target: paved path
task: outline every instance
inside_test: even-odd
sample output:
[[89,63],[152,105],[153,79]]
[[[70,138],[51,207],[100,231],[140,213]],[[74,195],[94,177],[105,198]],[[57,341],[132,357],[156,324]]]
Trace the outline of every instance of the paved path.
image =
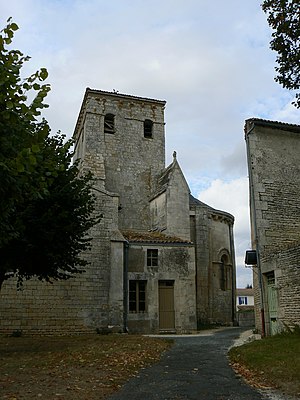
[[229,366],[226,354],[228,349],[243,331],[239,328],[228,328],[204,335],[174,336],[175,344],[169,351],[165,353],[159,363],[145,369],[137,376],[126,383],[120,391],[109,397],[110,400],[122,400],[126,399],[135,400],[247,400],[262,400],[266,398],[259,392],[247,385],[239,378],[235,374]]

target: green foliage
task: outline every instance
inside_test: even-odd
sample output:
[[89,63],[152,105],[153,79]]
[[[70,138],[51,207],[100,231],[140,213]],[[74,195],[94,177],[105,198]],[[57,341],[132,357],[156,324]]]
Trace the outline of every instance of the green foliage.
[[[51,137],[48,122],[40,118],[41,110],[48,106],[43,102],[51,86],[44,82],[48,75],[47,70],[43,68],[25,79],[21,79],[21,70],[24,63],[30,59],[17,50],[8,49],[18,26],[9,19],[7,25],[0,33],[0,243],[0,284],[12,274],[18,276],[19,283],[34,276],[42,280],[67,279],[73,274],[79,272],[87,262],[80,257],[80,253],[88,248],[91,240],[86,235],[88,231],[99,219],[93,216],[94,200],[91,189],[92,178],[91,174],[79,176],[77,164],[72,165],[71,141],[65,142],[65,137],[60,132]],[[29,95],[33,100],[28,102]]]
[[[299,90],[300,86],[300,8],[299,0],[265,0],[262,4],[262,9],[268,16],[268,22],[270,26],[274,31],[272,34],[272,40],[270,44],[271,49],[277,52],[278,55],[276,61],[278,65],[275,69],[277,75],[274,79],[285,88],[292,90]],[[300,93],[296,93],[296,97],[293,104],[298,108],[300,107]]]

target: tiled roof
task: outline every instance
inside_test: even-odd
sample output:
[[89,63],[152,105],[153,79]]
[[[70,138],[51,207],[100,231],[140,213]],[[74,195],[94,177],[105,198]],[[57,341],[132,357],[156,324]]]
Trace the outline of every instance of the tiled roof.
[[151,197],[151,199],[153,199],[164,192],[167,188],[169,183],[170,177],[175,165],[173,161],[167,168],[166,168],[158,178],[157,181],[157,185],[155,189],[155,191]]
[[132,242],[137,243],[147,243],[176,244],[174,243],[181,244],[192,244],[192,242],[187,240],[182,239],[175,236],[167,235],[163,233],[159,232],[140,232],[129,230],[124,230],[126,231],[122,231],[122,233],[125,239],[132,243]]
[[203,207],[209,210],[211,214],[217,215],[222,217],[227,218],[232,222],[234,222],[234,216],[231,214],[227,212],[220,210],[215,209],[212,207],[208,205],[197,199],[190,194],[189,199],[190,208],[191,207],[196,207],[198,206]]
[[283,122],[267,120],[258,118],[250,118],[245,121],[245,133],[247,134],[248,127],[250,126],[254,126],[254,125],[267,127],[296,132],[300,133],[300,125],[287,123]]
[[236,291],[236,295],[245,296],[254,296],[254,289],[252,288],[237,288]]

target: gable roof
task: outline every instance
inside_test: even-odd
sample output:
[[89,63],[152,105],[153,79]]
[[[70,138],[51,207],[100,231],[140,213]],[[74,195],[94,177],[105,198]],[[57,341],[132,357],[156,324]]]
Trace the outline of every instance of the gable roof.
[[254,296],[254,289],[252,288],[237,288],[236,291],[236,295],[241,296]]
[[178,169],[189,191],[189,187],[179,164],[176,157],[176,153],[174,150],[173,155],[173,162],[167,167],[165,169],[157,179],[157,185],[153,194],[150,199],[150,201],[152,200],[167,190],[170,180],[175,170]]
[[161,232],[157,231],[151,231],[145,232],[129,230],[125,230],[121,232],[124,237],[128,242],[133,243],[145,243],[152,244],[150,243],[159,244],[184,244],[189,245],[193,242],[186,240],[182,239],[175,236],[165,234]]

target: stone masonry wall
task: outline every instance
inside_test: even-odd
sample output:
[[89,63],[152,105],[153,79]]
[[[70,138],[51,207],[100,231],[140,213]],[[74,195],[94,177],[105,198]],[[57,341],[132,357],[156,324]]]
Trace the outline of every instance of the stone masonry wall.
[[277,284],[279,292],[279,321],[292,328],[296,325],[300,326],[300,254],[300,244],[296,247],[287,249],[281,252],[276,263],[280,267],[281,265],[281,273],[277,272]]
[[[210,282],[210,293],[211,315],[212,321],[222,324],[230,324],[234,322],[235,318],[235,271],[234,254],[231,254],[231,250],[230,225],[233,223],[229,219],[217,214],[212,214],[210,220],[210,238],[212,278]],[[223,255],[225,257],[226,263],[223,265],[221,261]],[[225,283],[221,284],[224,278]]]
[[197,300],[197,323],[198,327],[203,324],[211,323],[211,314],[209,300],[210,285],[209,283],[211,279],[210,258],[209,235],[208,215],[204,211],[202,207],[193,207],[191,211],[195,213],[194,217],[195,221],[194,225],[195,229],[191,234],[195,244],[196,270]]
[[[194,250],[192,245],[152,244],[131,244],[129,249],[128,280],[143,280],[147,281],[146,298],[147,309],[145,313],[128,313],[128,323],[129,331],[133,332],[150,333],[159,333],[159,317],[158,288],[160,280],[174,280],[174,293],[175,329],[177,333],[193,332],[197,329],[196,318],[196,302],[195,279],[195,265]],[[146,253],[148,248],[154,248],[158,249],[158,257],[159,263],[157,267],[148,267],[146,264]]]
[[254,131],[248,135],[252,179],[253,183],[257,230],[261,257],[266,253],[271,253],[275,251],[280,247],[286,244],[292,243],[300,238],[300,210],[299,203],[300,169],[299,157],[300,151],[300,126],[299,133],[273,127],[265,127],[257,126]]
[[[190,232],[195,244],[196,263],[197,303],[198,326],[209,323],[232,324],[235,319],[235,302],[234,298],[235,280],[235,265],[234,254],[230,254],[232,245],[229,224],[233,224],[233,217],[229,218],[219,213],[215,220],[213,218],[213,212],[211,208],[203,203],[200,202],[196,205],[191,206],[191,211],[194,222],[194,232]],[[221,258],[223,254],[227,255],[230,265],[226,266],[227,281],[226,290],[221,290],[220,285],[220,272]]]
[[292,328],[296,325],[300,325],[300,246],[299,242],[297,245],[282,249],[274,254],[266,257],[262,260],[264,264],[268,265],[268,268],[274,270],[276,281],[276,288],[278,295],[278,317],[279,329],[284,329],[288,327]]
[[[106,189],[114,193],[118,193],[120,198],[119,227],[127,229],[149,229],[150,224],[149,205],[149,198],[153,185],[154,179],[163,169],[165,165],[164,122],[164,102],[136,99],[132,97],[119,97],[115,95],[90,93],[87,99],[85,111],[83,118],[83,132],[86,148],[88,152],[103,158],[105,166],[106,184]],[[104,116],[109,113],[115,115],[115,130],[114,134],[104,133]],[[153,123],[153,138],[144,138],[144,119],[150,119]]]
[[168,186],[167,195],[167,225],[166,234],[174,235],[183,239],[190,240],[190,228],[189,205],[189,195],[190,191],[188,186],[182,173],[176,161],[175,162],[175,167],[170,179]]
[[[260,309],[260,304],[264,306],[265,320],[268,334],[270,329],[268,328],[269,320],[267,298],[267,281],[266,274],[274,271],[278,300],[277,318],[280,324],[292,321],[295,317],[294,312],[299,314],[299,300],[297,294],[300,290],[299,277],[299,270],[291,253],[285,251],[286,247],[294,246],[300,239],[300,210],[299,203],[300,169],[299,157],[300,151],[300,126],[261,120],[248,120],[245,128],[248,156],[248,164],[250,180],[250,201],[252,236],[252,246],[259,249],[260,270],[254,267],[255,307],[256,327],[260,332],[262,328]],[[260,281],[262,285],[263,303],[261,303],[261,296]],[[276,255],[276,259],[272,256]]]

